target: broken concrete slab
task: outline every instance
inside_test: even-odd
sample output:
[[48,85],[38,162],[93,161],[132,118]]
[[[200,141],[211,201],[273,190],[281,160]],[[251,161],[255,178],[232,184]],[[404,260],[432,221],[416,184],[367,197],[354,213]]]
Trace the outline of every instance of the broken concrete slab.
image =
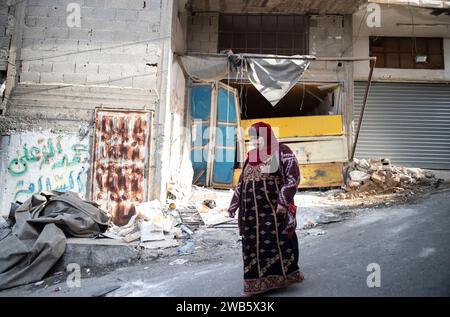
[[160,255],[153,250],[147,250],[140,247],[139,241],[128,243],[122,241],[109,239],[68,238],[65,253],[52,269],[51,272],[65,272],[67,267],[71,263],[77,263],[81,268],[102,269],[117,265],[123,265],[143,260],[150,260],[158,258]]

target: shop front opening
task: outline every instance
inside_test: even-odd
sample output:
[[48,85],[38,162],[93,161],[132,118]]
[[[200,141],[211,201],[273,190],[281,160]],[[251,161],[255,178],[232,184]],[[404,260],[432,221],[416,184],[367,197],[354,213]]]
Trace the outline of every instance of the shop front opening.
[[241,119],[246,120],[265,118],[276,118],[306,116],[313,116],[336,115],[340,113],[340,85],[335,83],[297,83],[284,98],[274,107],[258,91],[251,83],[229,83],[229,85],[238,90],[241,102]]

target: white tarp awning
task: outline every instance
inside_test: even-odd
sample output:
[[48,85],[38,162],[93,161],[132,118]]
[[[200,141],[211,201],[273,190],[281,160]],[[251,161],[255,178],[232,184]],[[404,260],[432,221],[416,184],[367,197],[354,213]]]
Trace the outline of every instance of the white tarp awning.
[[443,9],[450,9],[450,1],[440,0],[368,0],[368,2],[373,3],[383,4],[402,5],[420,7],[424,8]]
[[300,79],[309,66],[311,59],[283,59],[266,57],[268,58],[245,58],[249,66],[248,73],[248,78],[258,91],[274,106],[285,96]]

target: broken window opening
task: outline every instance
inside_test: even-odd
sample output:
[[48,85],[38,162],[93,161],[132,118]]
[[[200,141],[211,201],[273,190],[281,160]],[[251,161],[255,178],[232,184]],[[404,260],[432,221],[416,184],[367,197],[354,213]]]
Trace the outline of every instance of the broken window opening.
[[239,93],[241,109],[241,119],[258,119],[287,117],[310,116],[335,115],[341,114],[340,104],[341,96],[341,92],[340,85],[336,83],[297,83],[290,91],[276,106],[272,106],[268,100],[263,97],[251,83],[231,82],[225,80],[224,82],[237,89]]
[[[0,103],[4,101],[6,86],[7,71],[5,70],[0,70]],[[0,110],[0,115],[2,111],[3,110]]]

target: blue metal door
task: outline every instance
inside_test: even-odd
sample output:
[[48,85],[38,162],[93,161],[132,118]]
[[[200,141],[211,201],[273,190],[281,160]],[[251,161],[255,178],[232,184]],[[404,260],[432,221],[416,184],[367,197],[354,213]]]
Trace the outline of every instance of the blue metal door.
[[209,154],[210,136],[209,129],[211,121],[212,84],[199,84],[193,86],[191,89],[190,102],[192,126],[192,146],[191,157],[194,173],[193,184],[207,186],[208,184],[207,170],[208,168]]
[[225,85],[219,84],[217,88],[217,103],[216,120],[215,143],[212,179],[212,186],[218,188],[228,188],[232,186],[234,168],[236,160],[238,117],[236,97],[235,90]]

